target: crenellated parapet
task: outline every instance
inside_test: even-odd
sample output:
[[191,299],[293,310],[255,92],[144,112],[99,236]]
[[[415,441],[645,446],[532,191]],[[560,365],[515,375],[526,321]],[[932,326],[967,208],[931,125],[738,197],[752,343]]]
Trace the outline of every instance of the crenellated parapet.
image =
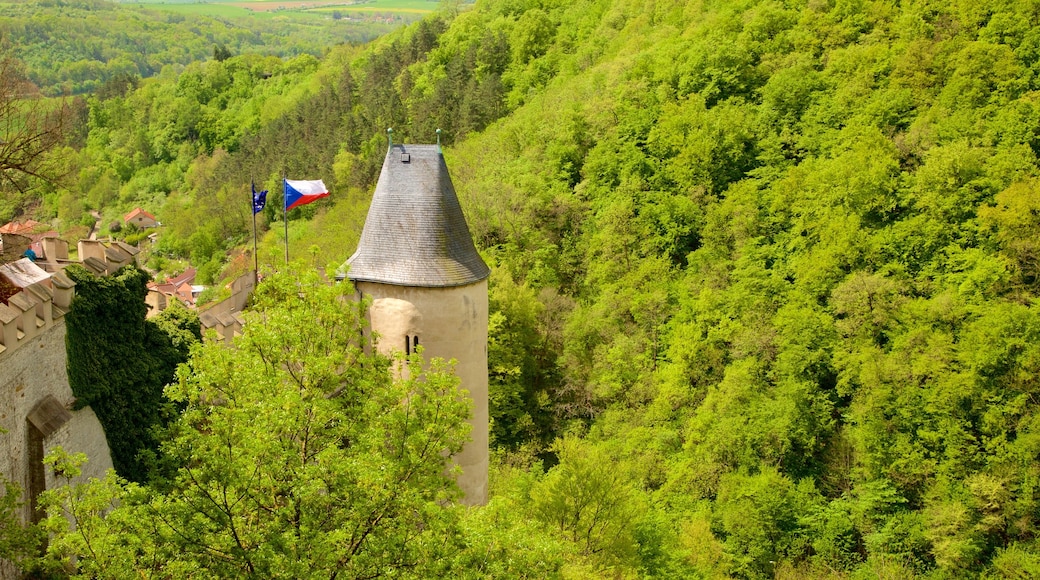
[[61,261],[69,261],[68,242],[58,237],[49,237],[42,239],[41,244],[43,249],[44,259],[48,262],[58,263]]
[[[77,244],[78,260],[69,260],[68,242],[59,238],[48,238],[44,240],[42,255],[34,262],[24,258],[0,266],[0,358],[10,351],[29,341],[43,330],[59,321],[70,308],[75,292],[75,284],[63,271],[66,266],[78,262],[88,271],[97,276],[108,276],[130,263],[136,263],[139,250],[135,247],[119,241],[79,240]],[[255,285],[255,278],[251,271],[230,283],[231,296],[209,307],[199,315],[204,328],[215,330],[220,338],[228,342],[242,331],[243,320],[239,312],[244,308]],[[157,313],[165,309],[168,298],[161,291],[151,291],[146,299],[153,313]]]
[[[131,263],[136,263],[139,250],[135,247],[120,241],[79,240],[77,246],[79,260],[92,271],[97,270],[103,271],[103,275],[108,275]],[[60,242],[66,245],[66,250],[57,249],[55,255],[64,254],[67,258],[67,242]]]
[[208,330],[211,329],[215,331],[220,339],[229,344],[230,344],[234,337],[240,335],[244,324],[244,320],[239,312],[225,312],[213,313],[208,310],[200,314],[200,322],[203,328]]
[[[43,463],[46,453],[59,446],[71,453],[85,452],[90,462],[83,468],[82,479],[102,477],[114,465],[102,425],[89,406],[78,408],[67,375],[66,327],[64,318],[71,308],[77,284],[62,270],[70,263],[67,242],[56,237],[44,237],[28,257],[21,258],[22,240],[4,233],[4,251],[0,259],[0,434],[0,479],[19,485],[25,501],[18,513],[23,522],[38,521],[42,516],[37,500],[42,492],[63,484]],[[114,243],[108,244],[88,243],[88,253],[99,248],[103,251],[87,257],[84,266],[97,274],[106,275],[136,258],[136,249]],[[15,577],[14,568],[0,559],[0,578]]]
[[[60,321],[69,310],[75,293],[75,284],[62,270],[73,262],[68,259],[68,243],[58,238],[47,238],[43,253],[36,262],[23,258],[0,265],[0,360]],[[79,244],[80,258],[78,262],[95,275],[106,276],[136,260],[138,249],[121,242],[106,243],[93,240],[81,240]]]
[[51,274],[28,259],[23,258],[14,262],[0,265],[0,284],[5,291],[0,304],[0,360],[31,340],[62,319],[71,304],[75,284],[62,272]]
[[[50,273],[27,258],[0,265],[0,343],[0,428],[4,434],[0,439],[0,479],[19,485],[25,501],[18,513],[23,522],[38,521],[43,515],[37,500],[42,492],[64,483],[42,462],[47,452],[59,446],[71,453],[84,452],[90,460],[83,470],[82,479],[103,477],[113,464],[103,427],[90,407],[78,408],[67,377],[66,327],[64,318],[70,307],[76,286],[63,272]],[[12,569],[0,561],[0,578],[14,577]]]
[[220,339],[230,344],[234,337],[241,334],[244,320],[240,314],[247,304],[250,295],[255,288],[256,282],[253,272],[247,272],[229,284],[231,295],[227,298],[208,307],[199,314],[201,324],[203,328],[215,330]]
[[91,257],[104,263],[105,255],[105,246],[100,240],[82,239],[77,242],[77,251],[79,259],[82,263]]
[[61,310],[62,314],[69,311],[75,292],[75,282],[62,271],[58,271],[51,275],[51,287],[53,291],[53,302],[54,306]]

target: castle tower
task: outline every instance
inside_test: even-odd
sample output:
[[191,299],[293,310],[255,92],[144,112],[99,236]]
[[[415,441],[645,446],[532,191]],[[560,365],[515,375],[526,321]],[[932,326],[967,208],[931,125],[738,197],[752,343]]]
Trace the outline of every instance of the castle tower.
[[487,351],[488,329],[488,268],[475,249],[444,160],[438,145],[394,145],[387,152],[357,250],[349,260],[348,275],[359,293],[372,299],[369,311],[371,330],[379,335],[378,351],[385,353],[395,350],[410,353],[421,344],[426,358],[457,359],[456,373],[472,399],[471,440],[452,460],[462,468],[457,480],[467,505],[486,504],[488,468],[488,380]]

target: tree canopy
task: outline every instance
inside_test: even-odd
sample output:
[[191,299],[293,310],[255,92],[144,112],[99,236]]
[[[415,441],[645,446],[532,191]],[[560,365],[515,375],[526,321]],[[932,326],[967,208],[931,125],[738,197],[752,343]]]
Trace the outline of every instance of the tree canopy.
[[[165,395],[184,409],[161,435],[162,460],[171,470],[143,487],[112,476],[104,482],[68,486],[49,492],[53,515],[45,525],[53,535],[47,552],[56,567],[76,576],[116,578],[157,574],[165,577],[364,578],[384,576],[431,577],[458,549],[458,515],[447,506],[459,493],[445,467],[445,457],[460,449],[466,435],[468,406],[456,391],[458,381],[442,360],[425,367],[419,356],[392,361],[365,353],[361,340],[363,304],[356,302],[349,284],[330,286],[312,271],[271,276],[256,290],[256,310],[248,315],[243,335],[232,347],[220,342],[197,343]],[[59,454],[50,457],[56,472],[72,479],[80,459]],[[389,364],[409,366],[408,380],[391,380]],[[67,515],[77,524],[70,530]]]
[[[460,518],[462,542],[483,547],[452,560],[473,574],[509,575],[496,567],[526,549],[549,564],[538,573],[583,577],[1031,577],[1040,569],[1037,499],[1038,407],[1037,214],[1040,11],[1035,2],[827,2],[752,0],[740,2],[491,0],[459,13],[444,12],[359,48],[276,61],[241,53],[89,103],[86,144],[74,157],[84,195],[45,194],[41,210],[72,221],[88,206],[113,212],[139,202],[160,210],[169,226],[155,252],[219,269],[248,232],[247,183],[252,175],[274,194],[281,173],[321,175],[334,195],[290,216],[292,245],[310,249],[314,266],[343,262],[352,253],[391,126],[396,140],[430,142],[441,127],[447,162],[478,247],[492,267],[489,359],[495,456],[490,504]],[[282,258],[278,235],[261,244],[260,257],[272,265]],[[281,218],[272,210],[259,215],[261,233]],[[299,146],[283,147],[291,129]]]

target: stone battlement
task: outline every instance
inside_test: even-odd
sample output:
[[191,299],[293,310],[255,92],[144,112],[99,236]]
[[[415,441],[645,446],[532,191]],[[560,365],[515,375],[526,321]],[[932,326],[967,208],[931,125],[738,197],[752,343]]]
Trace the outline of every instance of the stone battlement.
[[106,243],[95,240],[82,240],[78,241],[79,261],[69,260],[68,242],[57,238],[46,238],[43,242],[43,253],[35,262],[24,258],[0,265],[0,361],[62,319],[69,310],[75,291],[75,284],[63,271],[68,264],[79,263],[96,275],[107,276],[135,260],[139,249],[119,241]]
[[0,294],[4,298],[0,305],[0,360],[31,340],[61,319],[69,310],[74,292],[75,283],[62,272],[49,273],[29,260],[24,258],[11,263],[0,265]]
[[199,313],[202,328],[215,330],[219,338],[230,344],[233,338],[241,333],[244,322],[240,314],[247,304],[250,295],[254,289],[256,284],[254,275],[252,271],[240,276],[230,284],[231,295],[227,298],[212,305]]
[[[68,311],[74,292],[74,283],[61,271],[70,264],[78,263],[97,276],[106,276],[137,260],[139,249],[120,241],[79,240],[77,244],[78,260],[69,260],[69,242],[55,237],[42,240],[42,251],[35,263],[25,259],[12,262],[24,270],[31,265],[35,282],[29,282],[3,293],[4,284],[0,275],[0,325],[3,333],[0,337],[0,360],[8,350],[19,347]],[[255,278],[251,271],[230,283],[231,296],[199,312],[203,328],[215,330],[219,338],[229,343],[234,336],[241,334],[243,322],[240,314],[255,286]],[[151,287],[146,300],[154,315],[166,308],[167,296]],[[12,248],[21,251],[21,246],[9,243]],[[36,320],[27,312],[31,310],[35,312]]]
[[79,258],[83,265],[98,275],[109,275],[136,260],[138,249],[120,241],[114,241],[107,243],[96,240],[79,240],[77,247]]
[[[48,263],[23,258],[0,265],[0,430],[0,472],[2,478],[20,485],[26,500],[18,513],[22,521],[37,521],[42,515],[36,502],[40,493],[62,483],[42,462],[49,449],[59,446],[70,452],[85,452],[90,459],[81,478],[102,477],[112,466],[111,455],[102,426],[90,407],[75,409],[75,397],[69,385],[67,367],[65,314],[69,312],[75,292],[75,283],[60,269],[51,272],[44,268]],[[0,577],[15,577],[11,563],[0,561]]]

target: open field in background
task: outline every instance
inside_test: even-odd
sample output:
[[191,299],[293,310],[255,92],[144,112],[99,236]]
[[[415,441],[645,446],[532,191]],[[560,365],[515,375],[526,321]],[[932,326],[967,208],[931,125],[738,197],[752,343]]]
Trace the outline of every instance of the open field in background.
[[270,11],[283,9],[290,10],[309,10],[326,11],[339,10],[343,12],[362,12],[418,13],[422,14],[433,12],[438,6],[437,1],[425,0],[373,0],[365,2],[352,2],[341,0],[247,0],[238,2],[227,2],[228,5],[239,7],[255,11]]
[[185,14],[189,13],[210,16],[235,17],[246,15],[269,17],[274,13],[285,11],[300,13],[312,13],[326,17],[336,11],[348,17],[352,13],[370,15],[374,13],[408,15],[414,17],[435,11],[440,3],[436,0],[370,0],[362,2],[351,2],[347,0],[252,0],[203,2],[183,0],[143,0],[136,2],[124,2],[124,4],[140,5]]
[[126,3],[126,5],[134,5],[182,14],[190,14],[211,17],[233,18],[240,17],[251,17],[270,18],[274,16],[274,12],[258,12],[231,4],[215,3],[151,2],[141,2],[132,4]]

